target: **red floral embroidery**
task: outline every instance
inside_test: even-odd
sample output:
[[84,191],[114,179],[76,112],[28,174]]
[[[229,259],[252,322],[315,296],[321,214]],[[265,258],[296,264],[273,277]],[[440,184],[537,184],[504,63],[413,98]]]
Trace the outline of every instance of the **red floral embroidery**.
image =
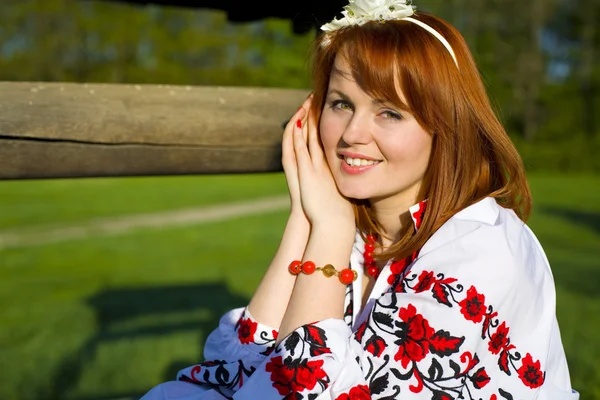
[[515,346],[511,344],[511,345],[507,346],[501,351],[498,363],[500,370],[501,370],[507,374],[510,374],[510,370],[509,359],[510,354],[509,351],[515,348]]
[[177,379],[186,382],[214,385],[228,388],[241,387],[245,379],[251,376],[255,369],[254,367],[250,368],[245,367],[242,360],[234,362],[229,362],[222,360],[215,360],[211,361],[206,361],[198,365],[193,366],[181,372]]
[[467,351],[460,356],[460,361],[463,363],[467,363],[467,367],[465,369],[461,374],[465,374],[474,368],[475,364],[476,366],[480,361],[476,353],[474,357],[470,352]]
[[416,259],[418,255],[418,251],[416,251],[411,255],[402,260],[396,261],[391,264],[390,269],[391,274],[388,277],[388,282],[391,286],[393,292],[405,292],[404,284],[403,275],[407,267]]
[[394,358],[397,361],[401,361],[402,367],[406,368],[411,361],[417,362],[422,360],[428,353],[429,350],[428,339],[432,337],[435,332],[429,325],[428,321],[421,315],[416,313],[415,307],[410,303],[407,308],[400,308],[399,315],[404,324],[400,324],[400,330],[394,332],[399,339],[394,343],[398,345],[398,350]]
[[257,330],[258,324],[250,319],[242,319],[239,321],[238,334],[239,339],[242,344],[248,344],[253,343],[255,334]]
[[369,389],[367,385],[359,385],[351,388],[348,394],[345,393],[337,396],[335,400],[371,400],[371,395]]
[[497,354],[508,345],[508,336],[509,328],[505,326],[505,322],[502,323],[497,329],[495,333],[491,336],[488,347],[490,352],[493,354]]
[[460,310],[464,317],[468,320],[472,321],[476,323],[480,323],[485,315],[486,308],[485,303],[485,299],[484,295],[478,293],[474,286],[471,286],[467,292],[467,297],[458,303],[461,308]]
[[420,275],[417,283],[413,289],[416,293],[420,293],[431,289],[431,287],[436,281],[436,279],[432,271],[423,271]]
[[477,370],[473,376],[472,375],[471,379],[474,385],[477,389],[481,389],[489,383],[491,379],[490,378],[486,372],[484,367],[481,367],[481,368]]
[[454,337],[449,334],[449,332],[443,330],[439,330],[428,340],[430,351],[435,354],[439,356],[448,356],[458,351],[464,340],[464,337]]
[[398,350],[394,357],[395,361],[400,361],[403,368],[406,368],[412,362],[420,362],[430,351],[439,356],[447,356],[457,352],[464,341],[464,337],[454,337],[444,330],[435,331],[421,314],[416,314],[416,308],[410,303],[407,308],[401,308],[399,312],[399,316],[403,323],[395,323],[399,329],[394,332],[395,336],[400,338],[393,343],[398,344]]
[[422,223],[423,218],[424,216],[427,204],[426,200],[422,200],[418,205],[419,209],[413,213],[412,212],[412,217],[414,221],[415,227],[417,229],[419,229]]
[[199,365],[197,365],[193,367],[191,371],[191,380],[197,382],[199,382],[199,379],[196,377],[200,375],[201,370],[201,366]]
[[318,382],[324,383],[327,377],[326,373],[322,368],[323,364],[323,360],[319,360],[309,361],[305,359],[301,361],[293,360],[290,356],[283,361],[281,355],[271,359],[266,366],[266,371],[271,373],[270,377],[273,387],[278,390],[279,394],[286,396],[292,394],[299,393],[305,390],[312,390]]
[[423,389],[424,386],[423,381],[418,369],[414,369],[413,375],[417,382],[416,386],[411,384],[410,386],[409,384],[409,390],[414,393],[420,393]]
[[396,261],[391,264],[390,269],[391,275],[388,276],[388,283],[394,287],[394,291],[399,292],[403,292],[404,290],[401,284],[402,280],[400,278],[402,274],[408,265],[414,260],[414,256],[410,256],[402,260]]
[[[434,275],[432,271],[422,271],[419,275],[413,274],[410,278],[405,277],[401,286],[410,289],[415,293],[431,290],[433,297],[440,303],[450,307],[455,304],[460,307],[460,311],[464,318],[475,323],[482,323],[481,339],[488,339],[488,350],[495,355],[499,355],[498,362],[499,369],[508,375],[511,375],[511,368],[517,371],[519,377],[525,385],[531,388],[536,388],[542,385],[544,381],[544,373],[541,369],[540,360],[534,362],[529,352],[522,360],[522,365],[518,370],[514,363],[521,358],[518,352],[510,352],[517,348],[509,342],[509,328],[505,321],[500,322],[497,318],[498,314],[492,307],[485,304],[485,296],[477,291],[473,285],[466,291],[466,297],[459,301],[456,295],[464,290],[461,285],[450,285],[458,280],[454,278],[445,278],[443,274]],[[491,380],[484,369],[480,369],[470,378],[475,388],[481,388]],[[467,355],[469,360],[467,368],[460,374],[465,374],[480,362],[476,354],[472,356],[468,351],[461,356],[461,362],[467,363]],[[434,350],[435,337],[420,339],[430,344],[429,350],[438,355]],[[425,357],[427,349],[423,351],[413,351],[413,356],[417,359]],[[405,350],[400,349],[396,356],[398,361],[400,353]],[[403,366],[410,361],[410,356],[408,360],[403,360]],[[444,331],[436,331],[436,336]]]
[[484,322],[482,328],[482,334],[481,339],[485,339],[486,336],[489,329],[490,324],[493,318],[497,317],[498,313],[494,311],[495,312],[487,313],[486,312]]
[[[391,264],[390,269],[391,274],[388,277],[388,282],[391,286],[393,292],[405,292],[404,285],[403,275],[406,269],[418,256],[419,250],[418,250],[404,259],[395,261]],[[412,214],[412,216],[414,223],[415,231],[419,229],[426,209],[427,203],[425,199],[418,204],[419,209]]]
[[309,352],[312,357],[323,354],[331,353],[331,350],[326,346],[326,342],[327,338],[323,329],[314,325],[306,325],[303,327],[304,335],[304,340],[309,346]]
[[544,374],[541,370],[540,361],[533,362],[532,356],[528,352],[522,361],[522,365],[517,371],[519,377],[524,384],[532,389],[540,387],[544,382]]
[[304,328],[306,332],[307,340],[316,345],[321,346],[325,346],[325,342],[326,338],[325,333],[322,329],[314,325],[305,325]]
[[367,321],[364,321],[359,327],[355,333],[355,339],[359,342],[361,342],[366,330]]
[[372,354],[376,357],[380,357],[382,353],[387,346],[383,338],[379,336],[375,335],[373,335],[367,340],[366,345],[366,350]]

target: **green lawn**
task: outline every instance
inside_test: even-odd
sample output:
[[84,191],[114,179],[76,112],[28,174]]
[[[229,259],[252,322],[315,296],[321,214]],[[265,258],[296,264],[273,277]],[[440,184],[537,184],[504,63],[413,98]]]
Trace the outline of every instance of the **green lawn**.
[[[43,245],[0,250],[0,398],[9,400],[90,399],[115,398],[140,394],[158,382],[173,378],[177,369],[199,360],[204,339],[224,311],[247,302],[276,248],[286,217],[285,210],[272,213],[195,226],[157,229]],[[530,177],[536,205],[530,224],[544,246],[553,266],[558,294],[558,317],[575,387],[585,399],[600,399],[600,371],[597,333],[600,327],[600,177],[562,176],[537,174]],[[169,177],[0,182],[0,231],[74,224],[96,218],[192,207],[282,194],[287,191],[282,173],[244,176]]]

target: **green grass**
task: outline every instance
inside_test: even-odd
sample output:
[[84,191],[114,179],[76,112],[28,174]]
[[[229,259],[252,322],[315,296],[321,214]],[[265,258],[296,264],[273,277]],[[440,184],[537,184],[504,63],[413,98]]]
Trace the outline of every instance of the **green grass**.
[[530,225],[543,245],[553,270],[557,291],[557,314],[563,341],[569,362],[572,384],[581,394],[581,399],[600,399],[600,349],[598,335],[600,328],[600,177],[582,176],[533,175],[530,181],[534,197],[534,210]]
[[0,229],[26,227],[32,225],[48,225],[61,224],[94,218],[151,212],[200,206],[218,203],[238,201],[270,195],[287,193],[284,176],[280,173],[249,175],[218,175],[197,177],[191,176],[179,176],[156,178],[143,177],[72,179],[29,181],[0,181]]
[[[178,369],[199,360],[205,337],[216,325],[221,314],[228,309],[246,304],[276,248],[285,222],[286,211],[194,226],[137,231],[127,234],[61,242],[50,245],[0,249],[0,398],[12,400],[99,399],[141,394],[160,381],[172,379]],[[536,205],[530,225],[546,249],[554,271],[558,297],[558,316],[573,383],[584,399],[600,399],[600,371],[597,333],[600,326],[600,178],[587,176],[536,175],[530,177]],[[243,176],[180,177],[0,182],[0,229],[33,229],[37,226],[72,224],[95,218],[191,207],[286,193],[285,182],[281,174]]]

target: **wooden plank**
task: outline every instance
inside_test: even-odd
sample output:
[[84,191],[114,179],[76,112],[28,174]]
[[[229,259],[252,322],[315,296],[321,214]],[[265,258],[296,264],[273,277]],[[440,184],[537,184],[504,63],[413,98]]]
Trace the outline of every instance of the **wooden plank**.
[[124,176],[145,176],[269,172],[282,171],[280,146],[243,147],[177,146],[159,146],[132,144],[124,145],[84,144],[80,143],[7,140],[0,139],[0,176],[4,179],[25,179]]
[[72,177],[203,174],[281,171],[280,140],[283,126],[308,94],[309,90],[267,88],[219,87],[194,87],[190,86],[0,82],[0,179],[18,179]]

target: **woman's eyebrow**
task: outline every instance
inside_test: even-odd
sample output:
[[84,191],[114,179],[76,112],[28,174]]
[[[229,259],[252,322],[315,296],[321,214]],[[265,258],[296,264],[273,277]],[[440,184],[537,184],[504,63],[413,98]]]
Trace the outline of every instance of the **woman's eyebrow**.
[[[372,99],[372,103],[377,106],[385,106],[397,108],[407,111],[409,110],[404,107],[400,106],[396,106],[388,100],[384,99]],[[333,94],[338,96],[345,101],[352,103],[349,96],[345,94],[345,93],[338,89],[332,89],[327,92],[326,97],[327,97]]]
[[348,101],[349,101],[349,96],[348,96],[343,92],[337,89],[333,89],[329,91],[328,90],[327,96],[332,95],[330,94],[335,94],[342,98],[343,100]]

